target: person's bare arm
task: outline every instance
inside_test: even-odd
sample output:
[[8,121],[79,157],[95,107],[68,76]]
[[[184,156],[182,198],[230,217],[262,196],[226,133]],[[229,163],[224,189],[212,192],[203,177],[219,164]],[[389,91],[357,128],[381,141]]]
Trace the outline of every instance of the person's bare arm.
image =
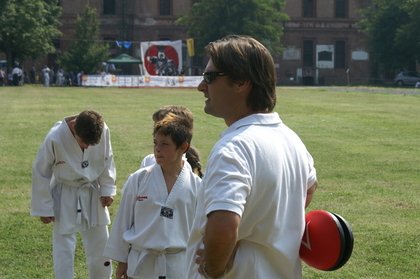
[[312,200],[314,194],[316,190],[318,185],[317,180],[307,191],[307,195],[305,204],[305,208],[308,207]]
[[197,255],[200,260],[196,263],[200,264],[199,272],[211,278],[216,278],[224,273],[231,265],[235,254],[238,237],[238,230],[240,222],[240,216],[235,213],[227,211],[214,211],[209,214],[203,242],[204,244],[204,251],[198,251]]

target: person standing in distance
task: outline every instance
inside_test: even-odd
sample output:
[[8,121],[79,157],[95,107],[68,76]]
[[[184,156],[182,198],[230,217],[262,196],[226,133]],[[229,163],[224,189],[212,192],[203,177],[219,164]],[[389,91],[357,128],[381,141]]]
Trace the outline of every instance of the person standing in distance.
[[116,171],[114,163],[109,129],[98,112],[88,110],[76,115],[67,117],[62,121],[58,121],[50,130],[40,148],[33,164],[32,181],[31,215],[40,217],[41,221],[45,224],[53,223],[53,255],[55,278],[60,279],[74,279],[74,260],[76,244],[76,232],[80,233],[82,238],[85,251],[90,279],[110,279],[112,274],[111,266],[108,259],[102,256],[105,245],[108,238],[108,226],[110,222],[109,212],[107,207],[111,205],[116,192]]
[[230,35],[207,45],[206,49],[209,59],[203,74],[203,80],[198,87],[206,99],[204,110],[207,114],[224,119],[227,127],[211,151],[207,162],[206,173],[203,178],[203,190],[197,197],[197,212],[187,250],[188,278],[248,278],[252,279],[267,278],[297,279],[302,277],[301,264],[299,250],[305,226],[305,206],[309,204],[317,185],[316,172],[313,159],[298,135],[284,124],[277,113],[272,111],[276,104],[275,69],[272,57],[267,49],[257,40],[246,36]]

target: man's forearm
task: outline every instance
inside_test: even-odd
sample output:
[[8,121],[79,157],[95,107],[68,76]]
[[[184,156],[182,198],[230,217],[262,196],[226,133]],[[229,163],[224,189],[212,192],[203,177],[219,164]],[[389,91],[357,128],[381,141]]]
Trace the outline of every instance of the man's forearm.
[[238,229],[240,221],[240,217],[234,213],[226,211],[216,211],[209,214],[203,243],[205,247],[204,254],[205,261],[204,265],[205,271],[210,277],[216,277],[223,275],[233,258],[236,245],[238,238]]

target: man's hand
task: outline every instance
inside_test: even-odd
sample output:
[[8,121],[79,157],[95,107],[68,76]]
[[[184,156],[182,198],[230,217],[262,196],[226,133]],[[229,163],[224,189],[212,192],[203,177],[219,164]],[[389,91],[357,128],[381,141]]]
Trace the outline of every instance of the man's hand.
[[111,205],[113,202],[113,197],[109,196],[104,196],[100,197],[100,200],[103,207],[107,207],[111,206]]
[[115,273],[116,279],[128,279],[127,272],[127,263],[119,262],[118,263],[117,268]]
[[[212,278],[207,274],[206,263],[204,256],[205,250],[203,249],[197,249],[195,256],[196,254],[195,262],[198,266],[198,272],[206,278]],[[226,267],[225,272],[227,272],[232,268],[236,254],[237,249],[239,244],[239,242],[237,242],[237,243],[232,254]]]
[[209,213],[203,240],[204,250],[200,250],[196,251],[196,256],[195,261],[199,266],[199,272],[207,278],[216,278],[222,275],[231,268],[236,253],[238,236],[238,230],[241,217],[235,213],[227,211],[214,211]]

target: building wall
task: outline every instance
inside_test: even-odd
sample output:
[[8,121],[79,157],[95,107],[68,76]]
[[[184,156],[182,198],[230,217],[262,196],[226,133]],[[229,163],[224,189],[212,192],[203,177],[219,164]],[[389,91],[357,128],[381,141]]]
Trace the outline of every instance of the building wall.
[[[369,82],[370,70],[370,61],[365,38],[356,22],[360,19],[359,10],[369,4],[370,0],[346,0],[346,16],[338,19],[335,14],[336,0],[312,0],[314,4],[314,15],[304,17],[304,0],[299,1],[286,1],[285,11],[291,19],[284,24],[284,35],[283,42],[286,49],[279,61],[278,80],[279,84],[331,84],[364,83]],[[311,66],[305,62],[305,56],[312,55],[305,50],[305,41],[313,43],[312,52],[313,61]],[[322,60],[321,51],[326,51],[324,55],[329,53],[329,60]],[[339,53],[337,44],[344,45],[340,57],[335,57]],[[342,59],[343,63],[335,64]]]
[[[370,4],[371,0],[345,0],[347,15],[343,18],[336,18],[335,13],[336,0],[286,0],[285,12],[289,15],[290,21],[284,23],[284,32],[283,43],[285,47],[284,53],[276,58],[278,84],[331,84],[368,83],[370,74],[370,62],[364,37],[356,23],[360,18],[359,9],[365,7]],[[100,37],[109,43],[113,54],[117,54],[120,50],[116,47],[115,40],[126,40],[134,42],[129,54],[139,57],[139,43],[143,41],[168,40],[183,40],[187,38],[186,29],[175,24],[175,20],[180,16],[188,12],[194,0],[170,0],[170,15],[160,15],[160,0],[115,0],[115,14],[103,14],[105,0],[62,0],[61,4],[63,8],[61,31],[65,34],[58,45],[61,51],[66,49],[74,38],[75,21],[77,14],[83,10],[87,3],[96,8],[100,21]],[[313,59],[313,65],[309,66],[305,65],[304,57],[311,56],[307,52],[303,53],[305,41],[312,41],[313,45],[312,53]],[[314,2],[314,17],[304,17],[304,1]],[[343,61],[340,66],[334,65],[337,43],[341,44]],[[324,50],[324,55],[333,57],[332,61],[320,61],[316,55]]]
[[[100,26],[100,39],[109,44],[111,56],[117,55],[122,51],[126,52],[135,57],[140,57],[140,42],[145,41],[174,40],[181,40],[185,41],[187,37],[185,27],[178,26],[174,23],[178,17],[188,12],[192,4],[192,0],[179,0],[181,1],[168,0],[162,1],[169,4],[169,13],[162,15],[161,13],[160,0],[144,0],[140,1],[132,0],[61,0],[59,4],[63,7],[63,12],[61,18],[62,25],[60,29],[63,35],[57,42],[57,53],[50,55],[47,59],[47,64],[54,68],[57,67],[55,60],[58,55],[69,48],[71,44],[75,39],[75,34],[76,20],[77,16],[83,12],[87,4],[96,9]],[[117,46],[116,41],[128,41],[132,42],[131,47],[127,50]],[[106,5],[114,1],[114,8],[105,13]]]

